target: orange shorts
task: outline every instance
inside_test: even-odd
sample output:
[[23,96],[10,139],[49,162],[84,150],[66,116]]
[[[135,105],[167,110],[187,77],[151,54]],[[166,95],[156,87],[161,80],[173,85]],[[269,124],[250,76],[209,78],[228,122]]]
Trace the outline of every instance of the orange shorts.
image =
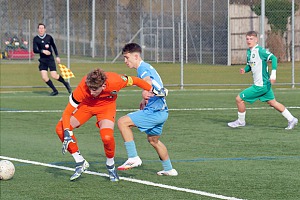
[[80,104],[73,114],[71,115],[74,116],[80,123],[80,125],[82,125],[90,119],[91,117],[96,116],[97,119],[96,126],[99,128],[98,122],[105,119],[110,120],[113,122],[115,122],[116,110],[116,104],[115,102],[113,103],[102,106],[96,106],[98,107],[93,106],[89,106],[85,104]]

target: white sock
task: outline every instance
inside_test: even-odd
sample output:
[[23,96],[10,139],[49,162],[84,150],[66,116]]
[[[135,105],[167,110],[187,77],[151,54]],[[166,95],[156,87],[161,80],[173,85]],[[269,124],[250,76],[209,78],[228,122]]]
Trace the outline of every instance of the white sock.
[[238,120],[243,123],[245,122],[245,118],[246,112],[240,113],[242,112],[238,112]]
[[111,166],[115,164],[114,159],[115,158],[107,158],[106,163],[106,165]]
[[293,120],[294,116],[285,108],[285,109],[281,114],[289,121]]
[[79,151],[76,152],[72,154],[72,155],[75,160],[76,163],[81,162],[85,160],[82,155],[81,155]]

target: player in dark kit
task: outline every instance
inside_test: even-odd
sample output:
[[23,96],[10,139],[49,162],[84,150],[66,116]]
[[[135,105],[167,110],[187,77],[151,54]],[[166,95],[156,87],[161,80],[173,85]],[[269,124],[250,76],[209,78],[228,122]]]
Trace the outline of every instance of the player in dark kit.
[[38,35],[34,37],[33,42],[33,49],[34,53],[38,54],[39,53],[40,54],[39,65],[39,69],[41,73],[42,78],[45,82],[53,91],[50,95],[50,96],[54,96],[58,94],[58,91],[51,80],[49,79],[48,74],[48,67],[50,70],[51,77],[55,79],[64,84],[70,94],[72,90],[68,82],[67,82],[58,74],[56,70],[56,66],[53,54],[52,53],[52,48],[56,56],[56,60],[59,65],[60,63],[60,58],[59,58],[57,49],[53,39],[51,35],[45,33],[46,31],[46,27],[43,23],[39,23],[41,24],[38,24]]

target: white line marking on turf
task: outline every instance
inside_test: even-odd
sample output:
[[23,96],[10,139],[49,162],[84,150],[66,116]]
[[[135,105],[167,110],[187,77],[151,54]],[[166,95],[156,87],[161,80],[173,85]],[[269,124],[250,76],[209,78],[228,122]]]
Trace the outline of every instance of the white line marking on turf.
[[[0,112],[7,113],[59,113],[64,111],[62,110],[0,110]],[[175,108],[173,109],[169,109],[169,111],[210,111],[227,110],[235,110],[238,108]],[[274,109],[271,107],[254,107],[250,108],[246,108],[249,110],[257,110]],[[117,112],[127,112],[136,111],[139,109],[117,109]],[[296,106],[285,107],[287,108],[290,109],[300,109],[300,107]]]
[[[137,179],[122,177],[119,179],[131,182],[138,183],[151,186],[169,189],[179,191],[196,194],[204,196],[212,197],[214,198],[228,200],[244,200],[238,198],[225,196],[206,192],[202,191],[189,189],[185,188],[179,188],[179,187],[162,184]],[[14,161],[24,163],[48,167],[61,169],[63,170],[74,171],[74,168],[67,167],[54,165],[53,164],[49,164],[33,161],[20,159],[3,156],[0,156],[1,159]],[[83,173],[94,175],[106,177],[108,177],[108,174],[95,172],[90,171],[86,171]]]

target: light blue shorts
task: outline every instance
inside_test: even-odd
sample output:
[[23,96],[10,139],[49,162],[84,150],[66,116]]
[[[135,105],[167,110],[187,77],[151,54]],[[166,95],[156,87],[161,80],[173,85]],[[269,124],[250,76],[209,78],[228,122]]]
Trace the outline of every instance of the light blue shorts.
[[147,110],[141,110],[134,112],[128,114],[128,115],[131,119],[141,132],[144,132],[149,135],[161,135],[162,133],[163,126],[166,121],[168,117],[168,110],[164,110],[156,111],[149,110],[145,109]]

